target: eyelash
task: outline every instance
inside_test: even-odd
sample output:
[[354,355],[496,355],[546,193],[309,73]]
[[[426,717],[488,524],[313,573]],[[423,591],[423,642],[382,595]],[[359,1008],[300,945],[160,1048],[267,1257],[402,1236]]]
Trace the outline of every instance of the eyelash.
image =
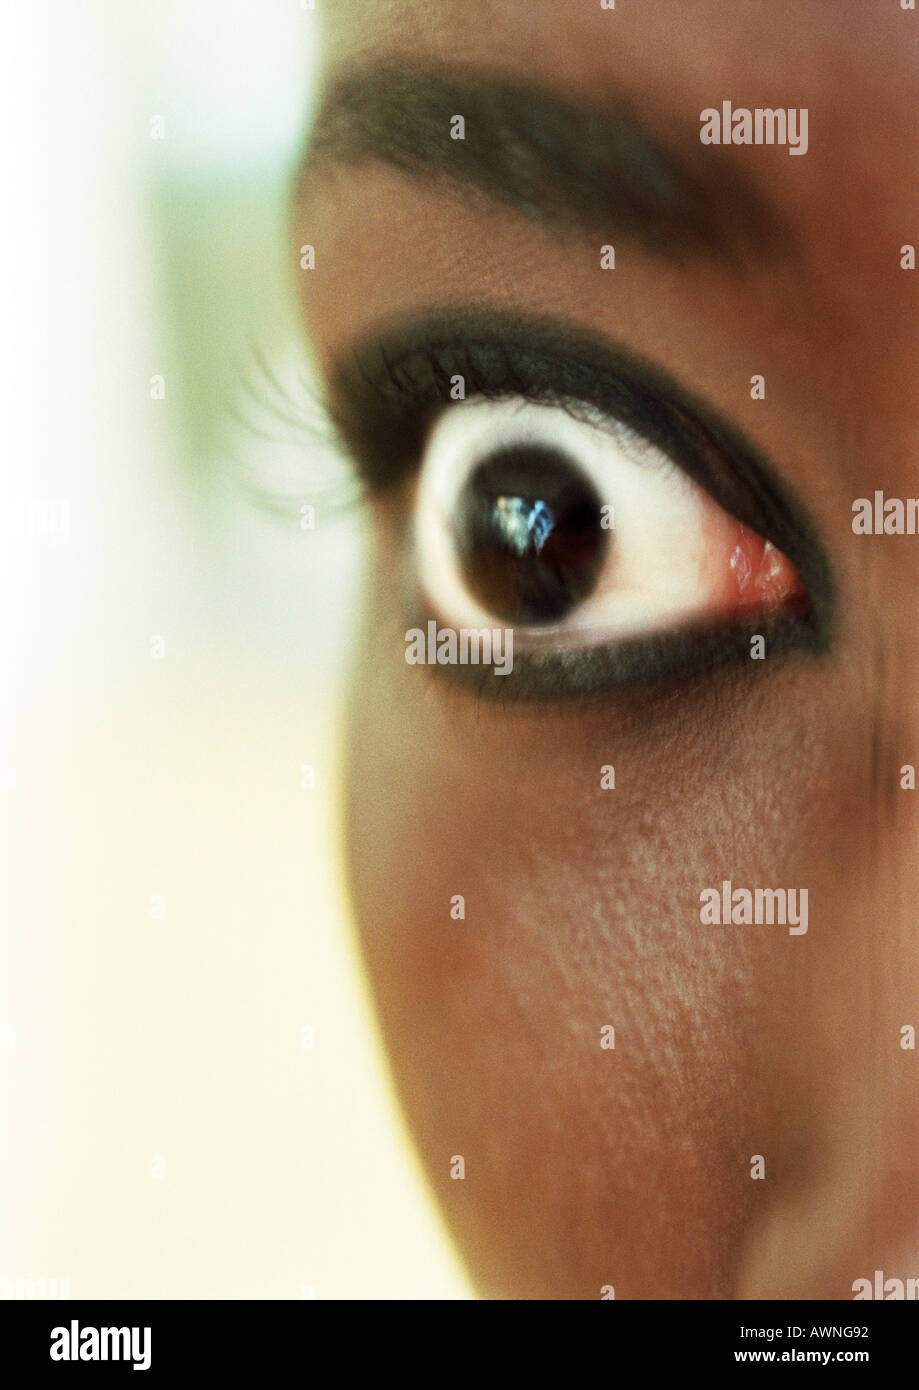
[[239,366],[236,391],[220,410],[223,426],[213,454],[219,465],[212,481],[240,493],[252,507],[286,522],[300,517],[306,502],[330,522],[350,515],[366,500],[366,490],[351,458],[343,457],[337,428],[307,366],[294,354],[283,359],[257,340],[252,340]]
[[[243,428],[277,447],[234,459],[232,436],[224,451],[229,478],[260,506],[278,515],[296,516],[304,500],[317,503],[328,520],[396,492],[418,471],[429,427],[452,404],[451,377],[463,376],[466,398],[516,395],[527,401],[555,405],[589,421],[612,416],[660,448],[728,512],[780,548],[798,569],[810,598],[806,610],[741,624],[685,630],[618,642],[615,647],[516,656],[513,680],[483,679],[489,673],[475,666],[430,667],[431,672],[486,699],[543,702],[598,699],[611,689],[697,678],[726,665],[746,662],[753,632],[765,636],[770,657],[795,648],[817,653],[828,650],[834,609],[829,567],[810,522],[747,442],[650,366],[590,338],[542,321],[460,310],[410,325],[362,346],[338,368],[329,402],[323,400],[299,371],[290,382],[267,365],[263,354],[253,351]],[[419,608],[411,622],[420,626],[426,615]],[[417,601],[416,593],[406,594],[407,605]]]

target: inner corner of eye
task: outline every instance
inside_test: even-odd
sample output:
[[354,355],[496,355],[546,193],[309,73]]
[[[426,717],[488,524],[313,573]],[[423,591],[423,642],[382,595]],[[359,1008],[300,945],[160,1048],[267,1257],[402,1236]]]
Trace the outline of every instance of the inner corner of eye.
[[760,613],[769,614],[804,607],[808,598],[806,587],[796,567],[778,547],[757,532],[722,511],[723,522],[718,529],[721,535],[713,550],[715,564],[719,567],[723,582],[720,598],[725,616],[753,617]]
[[425,452],[415,504],[416,553],[423,590],[445,620],[460,626],[514,625],[548,641],[575,637],[586,644],[636,637],[701,623],[743,622],[805,606],[808,596],[796,567],[777,546],[727,512],[671,458],[646,439],[638,452],[614,432],[598,430],[558,409],[523,410],[511,402],[455,413],[434,431]]

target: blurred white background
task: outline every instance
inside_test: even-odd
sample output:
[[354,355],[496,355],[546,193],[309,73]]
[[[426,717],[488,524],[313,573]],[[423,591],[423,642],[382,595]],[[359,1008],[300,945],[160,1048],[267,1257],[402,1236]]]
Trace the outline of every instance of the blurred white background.
[[[6,383],[0,547],[4,668],[0,771],[4,850],[0,1035],[3,1116],[1,1284],[7,1297],[56,1282],[76,1297],[464,1298],[470,1296],[430,1204],[392,1100],[346,913],[337,825],[342,682],[359,594],[359,520],[318,504],[315,531],[301,528],[299,504],[324,498],[313,479],[330,461],[319,447],[258,415],[244,386],[256,357],[292,383],[299,368],[285,197],[310,98],[318,16],[298,0],[161,0],[125,4],[5,6],[1,91],[5,105]],[[281,482],[288,504],[262,507],[251,500],[269,476]],[[265,441],[236,422],[244,414],[277,440]],[[165,379],[165,399],[151,399],[153,377]]]

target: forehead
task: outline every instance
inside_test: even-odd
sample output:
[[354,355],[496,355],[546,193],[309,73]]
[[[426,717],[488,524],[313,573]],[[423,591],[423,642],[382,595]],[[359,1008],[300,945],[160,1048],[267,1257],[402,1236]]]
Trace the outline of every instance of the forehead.
[[649,82],[659,98],[679,87],[700,90],[715,80],[739,82],[739,88],[715,94],[735,101],[778,102],[779,88],[800,86],[815,96],[851,96],[851,88],[887,97],[891,109],[910,88],[919,67],[919,12],[901,10],[899,0],[702,0],[619,0],[614,9],[605,11],[596,0],[427,0],[338,0],[325,14],[330,62],[417,55],[444,61],[459,60],[494,64],[523,75],[574,84],[593,94],[604,94],[612,82],[618,90],[646,91]]

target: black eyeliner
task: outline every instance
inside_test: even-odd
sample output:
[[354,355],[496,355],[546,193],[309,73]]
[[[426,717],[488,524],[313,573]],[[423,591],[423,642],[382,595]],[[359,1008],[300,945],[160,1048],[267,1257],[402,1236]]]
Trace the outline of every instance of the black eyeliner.
[[[514,642],[513,669],[505,675],[496,674],[493,666],[466,664],[426,666],[432,677],[469,689],[482,699],[548,705],[601,698],[618,689],[651,688],[659,696],[719,670],[747,662],[752,670],[767,671],[775,659],[794,650],[814,650],[812,631],[804,615],[792,612],[765,616],[747,622],[687,627],[609,643],[561,651],[527,650],[525,643]],[[753,637],[762,638],[764,660],[755,660],[751,654]],[[431,614],[421,609],[411,625],[422,627]]]
[[511,679],[521,698],[550,698],[553,675],[581,694],[618,684],[639,684],[724,664],[747,655],[749,634],[770,629],[770,655],[791,648],[826,651],[833,623],[833,587],[829,563],[812,521],[771,464],[739,432],[657,368],[593,336],[552,321],[492,311],[458,309],[405,321],[359,344],[338,367],[332,382],[330,414],[367,487],[377,496],[395,489],[418,469],[432,422],[452,403],[453,382],[462,376],[466,398],[518,395],[526,400],[577,409],[578,402],[623,422],[660,449],[728,513],[777,547],[797,569],[809,597],[803,606],[749,626],[740,624],[681,630],[574,653],[519,654],[520,677],[498,678],[496,684]]

